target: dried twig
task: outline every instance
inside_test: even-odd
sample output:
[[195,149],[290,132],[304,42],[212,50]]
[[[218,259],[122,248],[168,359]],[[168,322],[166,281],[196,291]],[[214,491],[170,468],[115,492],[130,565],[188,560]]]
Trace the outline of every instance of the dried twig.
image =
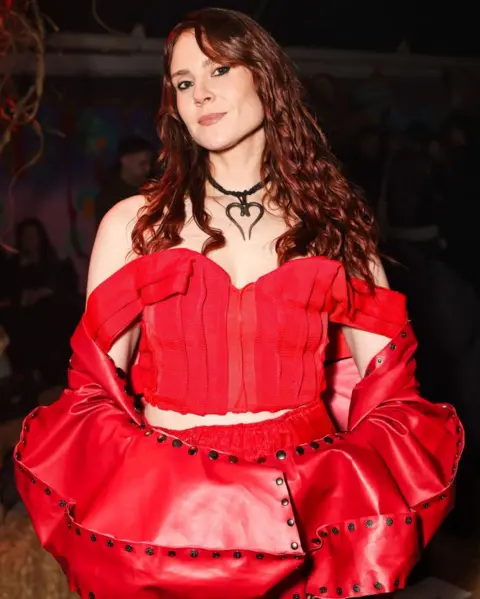
[[92,0],[91,9],[92,11],[92,15],[99,25],[104,29],[113,35],[122,36],[129,35],[124,32],[119,31],[112,28],[103,21],[103,19],[99,16],[97,6],[97,0]]
[[[0,82],[0,155],[11,141],[14,133],[24,127],[29,126],[33,128],[39,139],[38,149],[32,158],[15,172],[10,182],[7,195],[7,204],[9,211],[7,218],[7,232],[13,223],[13,187],[23,172],[39,160],[43,152],[43,133],[37,115],[44,89],[45,73],[45,33],[44,18],[38,7],[37,0],[19,0],[12,9],[12,3],[7,3],[0,7],[0,55],[11,58],[11,71],[15,65],[15,60],[19,54],[30,53],[35,54],[36,66],[33,82],[26,91],[20,90],[18,83],[9,71],[3,73]],[[0,244],[9,249],[5,244],[0,241]]]
[[0,22],[3,26],[0,35],[0,54],[14,57],[21,52],[33,52],[36,57],[36,70],[34,82],[23,95],[18,90],[11,73],[7,72],[3,75],[0,85],[0,123],[3,130],[0,140],[0,154],[11,140],[14,131],[35,121],[43,91],[45,75],[45,65],[44,61],[45,47],[45,33],[44,22],[37,5],[37,0],[30,0],[24,14],[12,9],[7,12],[0,12]]

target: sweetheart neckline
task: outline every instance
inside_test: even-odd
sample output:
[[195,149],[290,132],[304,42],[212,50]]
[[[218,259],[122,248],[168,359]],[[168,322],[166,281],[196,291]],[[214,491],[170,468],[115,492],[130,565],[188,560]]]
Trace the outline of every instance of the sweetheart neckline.
[[204,260],[208,264],[214,267],[226,277],[232,289],[238,292],[242,292],[249,288],[261,283],[262,281],[271,277],[296,262],[304,262],[316,259],[319,260],[325,260],[331,262],[337,262],[324,256],[308,256],[295,258],[283,263],[272,270],[260,276],[254,281],[248,283],[240,287],[234,284],[231,275],[219,264],[208,256],[190,248],[182,247],[175,247],[158,253],[166,254],[169,252],[184,252]]

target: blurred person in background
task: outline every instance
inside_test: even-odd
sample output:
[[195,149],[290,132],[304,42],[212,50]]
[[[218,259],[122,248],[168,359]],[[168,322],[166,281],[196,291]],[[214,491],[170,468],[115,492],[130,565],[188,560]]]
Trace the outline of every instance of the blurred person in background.
[[475,120],[467,115],[453,113],[443,126],[443,141],[445,145],[447,161],[446,201],[442,224],[447,246],[447,256],[450,264],[464,279],[473,285],[478,294],[480,291],[480,272],[478,266],[478,216],[480,201],[480,179],[479,175],[480,155],[480,150]]
[[59,258],[43,223],[38,218],[28,218],[17,224],[15,245],[18,252],[9,259],[8,280],[6,284],[9,290],[10,306],[9,318],[5,322],[11,341],[10,352],[13,370],[34,373],[44,386],[54,384],[56,378],[64,379],[63,370],[69,355],[69,338],[72,332],[80,310],[77,274],[70,258],[63,260]]
[[386,175],[385,189],[386,211],[388,230],[389,247],[393,257],[408,266],[416,259],[417,255],[437,257],[441,250],[439,220],[440,222],[440,211],[438,191],[433,182],[433,162],[431,154],[432,135],[428,128],[421,123],[414,122],[408,127],[391,157]]
[[346,161],[348,174],[352,181],[362,189],[369,204],[375,213],[377,213],[385,167],[385,152],[384,143],[381,132],[377,127],[369,127],[361,130],[358,134],[353,144],[353,149]]
[[109,177],[97,196],[95,204],[95,214],[97,226],[108,211],[120,201],[137,194],[151,173],[154,156],[152,145],[142,137],[132,136],[120,141],[118,148],[118,161]]

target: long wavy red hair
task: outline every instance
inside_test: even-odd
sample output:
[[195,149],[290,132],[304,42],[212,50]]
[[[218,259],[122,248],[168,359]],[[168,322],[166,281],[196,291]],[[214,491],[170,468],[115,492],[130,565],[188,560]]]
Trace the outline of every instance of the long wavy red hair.
[[161,177],[148,183],[144,190],[147,202],[132,233],[133,251],[140,255],[177,246],[182,242],[181,232],[186,219],[185,198],[190,197],[195,223],[209,236],[203,248],[204,255],[226,244],[222,231],[211,227],[211,219],[205,208],[205,183],[209,164],[207,151],[193,141],[177,112],[176,92],[171,80],[170,66],[175,43],[184,32],[194,32],[197,42],[205,55],[217,63],[230,66],[242,65],[250,70],[265,113],[264,124],[266,143],[263,155],[262,178],[269,178],[269,197],[283,210],[289,229],[275,241],[279,265],[297,256],[320,255],[343,262],[348,275],[362,278],[372,284],[371,263],[377,252],[377,234],[373,217],[367,206],[342,174],[319,126],[302,101],[302,88],[292,63],[266,31],[246,15],[226,9],[203,9],[188,16],[186,20],[175,27],[168,38],[165,46],[163,92],[158,118],[158,130],[163,146],[159,161],[163,173]]

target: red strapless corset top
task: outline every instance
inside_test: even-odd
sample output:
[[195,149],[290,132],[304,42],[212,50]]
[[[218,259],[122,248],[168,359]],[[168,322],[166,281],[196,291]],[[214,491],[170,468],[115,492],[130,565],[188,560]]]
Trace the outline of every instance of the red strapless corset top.
[[138,356],[131,374],[135,392],[143,393],[146,401],[161,408],[200,415],[284,410],[307,404],[318,398],[325,386],[324,365],[330,321],[352,326],[393,337],[406,322],[404,295],[382,288],[370,292],[363,281],[347,280],[342,263],[322,257],[308,257],[290,261],[241,289],[234,287],[226,271],[208,257],[190,250],[178,248],[140,258],[128,264],[117,273],[118,284],[111,279],[108,286],[100,285],[90,296],[87,322],[94,339],[107,351],[113,342],[132,321],[140,320],[141,334]]

